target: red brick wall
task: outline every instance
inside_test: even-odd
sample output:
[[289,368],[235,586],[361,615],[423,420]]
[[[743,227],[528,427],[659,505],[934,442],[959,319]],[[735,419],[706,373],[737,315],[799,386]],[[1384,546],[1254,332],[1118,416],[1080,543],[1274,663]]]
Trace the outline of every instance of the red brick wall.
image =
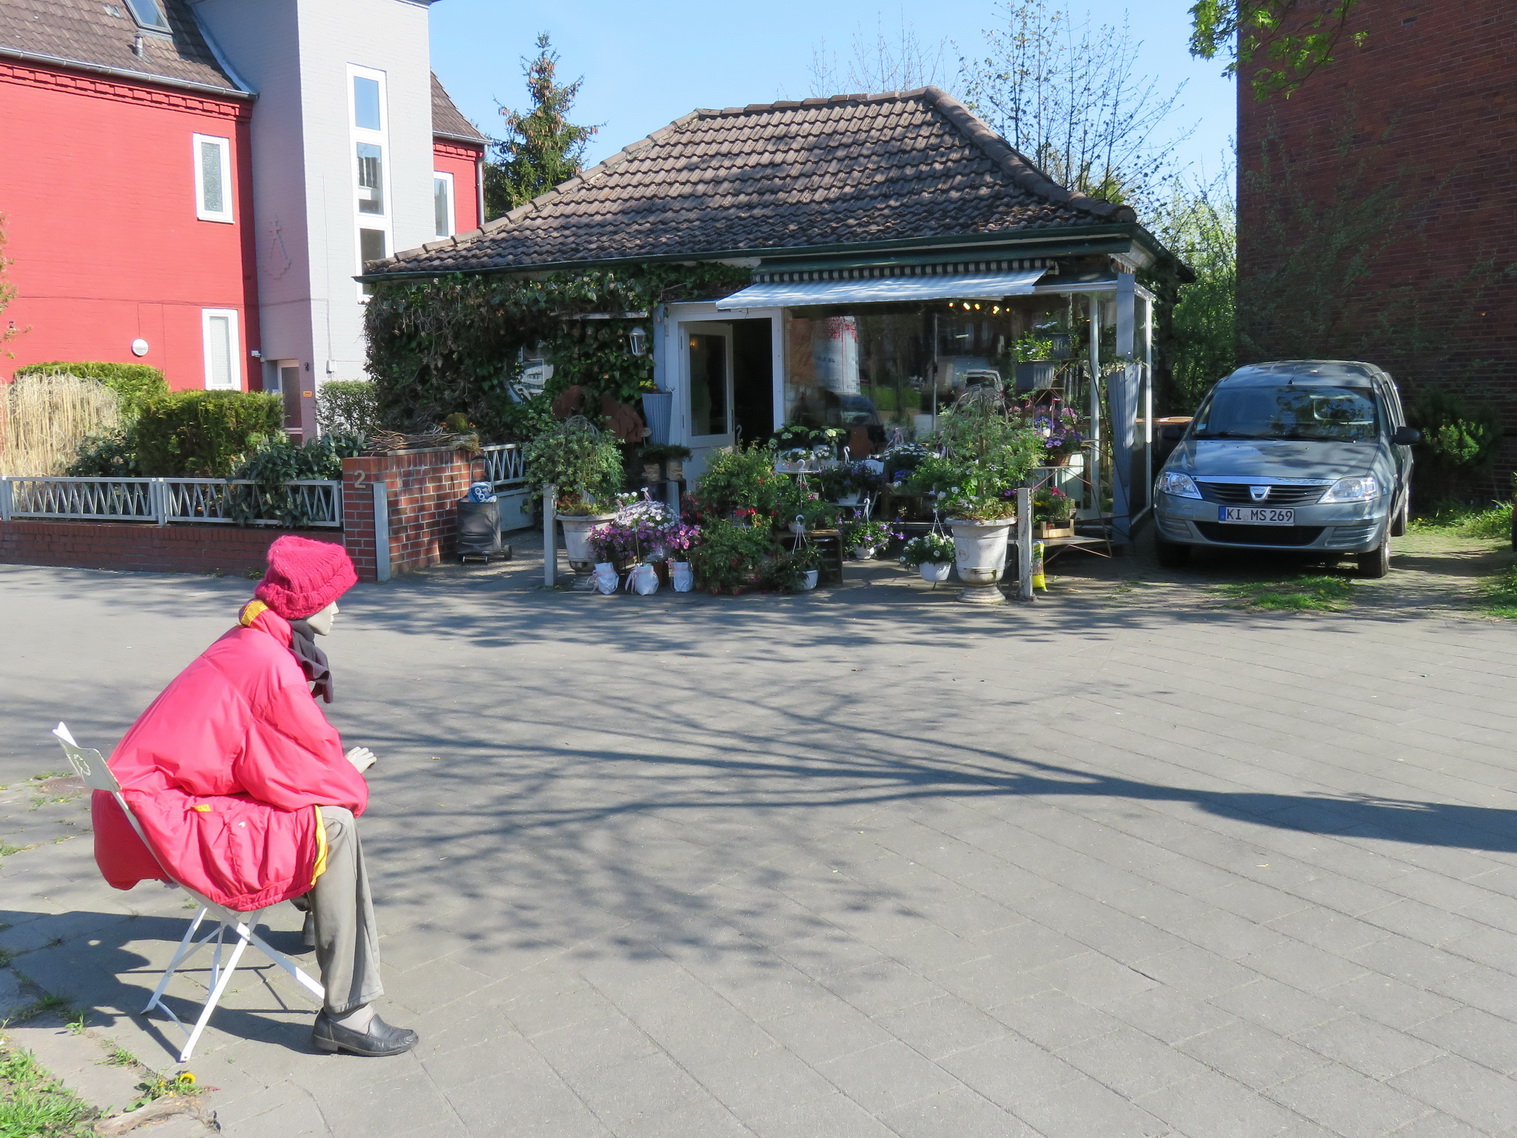
[[[248,576],[263,575],[268,544],[288,531],[270,528],[244,528],[235,526],[185,525],[161,526],[141,523],[56,521],[21,519],[0,523],[0,563],[83,568]],[[296,530],[301,536],[329,542],[342,541],[338,530]]]
[[373,483],[385,482],[388,506],[390,567],[393,574],[437,564],[454,554],[456,546],[456,502],[466,495],[470,483],[484,478],[483,462],[446,449],[431,449],[369,457],[343,459],[344,539],[361,581],[377,581]]
[[[1270,264],[1278,239],[1265,224],[1272,194],[1283,192],[1279,185],[1259,180],[1269,137],[1275,136],[1309,202],[1327,203],[1346,181],[1367,187],[1394,183],[1408,215],[1401,239],[1379,256],[1371,278],[1343,297],[1345,342],[1375,335],[1373,320],[1404,321],[1420,314],[1438,346],[1411,358],[1380,358],[1412,395],[1421,384],[1448,387],[1503,408],[1511,443],[1517,442],[1517,90],[1513,60],[1517,55],[1517,12],[1509,0],[1397,0],[1357,4],[1349,30],[1367,34],[1363,47],[1342,43],[1335,62],[1320,69],[1289,97],[1256,101],[1246,81],[1239,84],[1239,290],[1246,307],[1257,275]],[[1416,315],[1399,298],[1388,300],[1397,288],[1416,288]],[[1470,274],[1484,262],[1490,270],[1477,278]],[[1331,343],[1320,354],[1335,354]]]

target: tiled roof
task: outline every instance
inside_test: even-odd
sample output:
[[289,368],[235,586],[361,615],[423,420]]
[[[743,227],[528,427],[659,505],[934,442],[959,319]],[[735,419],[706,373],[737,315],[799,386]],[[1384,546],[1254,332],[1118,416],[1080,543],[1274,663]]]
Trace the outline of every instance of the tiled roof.
[[[125,72],[148,81],[188,84],[241,93],[240,85],[219,66],[185,0],[160,0],[173,35],[169,36],[139,28],[124,0],[0,0],[0,55],[38,57],[45,62]],[[134,50],[139,35],[141,55]]]
[[434,136],[472,143],[483,146],[489,141],[458,109],[434,72],[431,77],[432,123]]
[[1135,220],[1131,209],[1069,192],[1053,182],[956,100],[934,87],[908,92],[848,96],[693,112],[483,228],[375,263],[370,271],[396,273],[507,270],[549,264],[752,252],[1079,227]]

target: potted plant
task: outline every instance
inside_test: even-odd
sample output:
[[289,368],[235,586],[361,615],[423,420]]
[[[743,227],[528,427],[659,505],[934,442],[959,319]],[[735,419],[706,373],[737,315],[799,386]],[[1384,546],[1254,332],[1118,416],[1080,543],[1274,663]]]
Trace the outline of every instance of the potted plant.
[[540,492],[549,485],[556,489],[555,515],[563,528],[566,551],[572,568],[579,572],[587,572],[591,564],[587,539],[590,528],[610,520],[613,512],[606,509],[623,483],[622,453],[612,440],[580,415],[561,422],[529,441],[524,448],[524,472],[527,486]]
[[1036,536],[1042,539],[1073,536],[1073,518],[1075,510],[1075,503],[1072,497],[1059,488],[1051,486],[1043,486],[1035,490],[1033,496],[1034,521],[1037,527]]
[[1013,342],[1010,347],[1010,352],[1015,364],[1015,383],[1018,390],[1037,390],[1051,386],[1057,366],[1054,343],[1048,335],[1035,328]]
[[728,518],[740,509],[764,514],[771,523],[781,517],[786,497],[792,492],[792,480],[774,470],[775,451],[771,445],[757,445],[744,448],[736,447],[724,448],[713,454],[694,490],[700,513],[704,519]]
[[803,481],[796,481],[780,503],[781,512],[780,516],[793,534],[801,535],[816,529],[831,529],[836,523],[840,512],[837,506],[823,499],[819,493],[810,489]]
[[865,495],[876,493],[885,486],[885,476],[877,471],[874,466],[863,460],[840,463],[830,468],[821,470],[810,478],[823,499],[841,506],[858,506]]
[[699,541],[689,549],[688,556],[696,584],[712,593],[729,592],[737,593],[756,583],[763,565],[778,549],[778,544],[769,526],[756,526],[723,518],[716,518],[701,525]]
[[946,535],[935,531],[927,534],[913,537],[906,542],[899,558],[900,563],[908,568],[917,568],[923,580],[935,583],[947,580],[951,566],[955,560],[956,552],[954,541]]
[[841,527],[841,535],[843,547],[852,549],[854,558],[858,560],[870,560],[893,539],[901,536],[892,530],[883,522],[866,519],[855,519],[843,523]]
[[912,477],[912,485],[937,495],[953,535],[958,573],[967,585],[960,599],[973,603],[998,603],[1004,599],[996,587],[1005,566],[1007,539],[1016,512],[1011,499],[1039,461],[1044,440],[1018,416],[1009,413],[999,393],[984,387],[965,394],[939,419],[939,428],[931,440],[938,452],[922,460]]
[[650,483],[681,480],[683,476],[683,462],[692,456],[691,449],[682,445],[665,443],[650,443],[642,446],[640,456],[643,467],[643,480]]

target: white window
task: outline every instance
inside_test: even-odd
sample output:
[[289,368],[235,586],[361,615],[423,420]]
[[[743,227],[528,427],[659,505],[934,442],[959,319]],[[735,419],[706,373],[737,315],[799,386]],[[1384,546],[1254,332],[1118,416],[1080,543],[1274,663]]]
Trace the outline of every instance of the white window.
[[197,216],[201,220],[233,223],[230,139],[221,137],[193,134],[194,170]]
[[364,73],[355,68],[352,75],[353,123],[356,129],[379,132],[383,130],[383,87],[380,73]]
[[356,145],[357,166],[358,208],[361,213],[381,215],[385,213],[383,148],[378,144],[359,141]]
[[137,23],[144,29],[170,34],[171,30],[163,9],[157,0],[125,0]]
[[434,172],[434,204],[435,234],[438,238],[452,236],[455,231],[454,196],[454,181],[452,173]]
[[240,341],[238,329],[238,315],[235,309],[203,309],[202,314],[202,325],[205,365],[205,385],[208,390],[239,390],[241,386],[238,367]]

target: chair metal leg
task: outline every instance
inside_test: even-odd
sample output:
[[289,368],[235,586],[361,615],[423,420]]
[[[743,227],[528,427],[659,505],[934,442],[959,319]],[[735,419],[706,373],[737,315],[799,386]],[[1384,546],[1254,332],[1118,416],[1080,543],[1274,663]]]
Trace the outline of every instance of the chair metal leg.
[[143,1011],[144,1016],[160,1004],[162,995],[179,964],[191,953],[200,946],[200,942],[191,942],[208,912],[208,908],[202,905],[190,924],[176,951]]
[[[181,1063],[188,1062],[195,1046],[219,1000],[228,985],[243,952],[249,942],[244,931],[245,926],[239,926],[237,930],[239,936],[225,967],[221,969],[214,986],[194,1027],[190,1033],[184,1048],[178,1058]],[[220,944],[218,944],[217,954],[219,963]]]

